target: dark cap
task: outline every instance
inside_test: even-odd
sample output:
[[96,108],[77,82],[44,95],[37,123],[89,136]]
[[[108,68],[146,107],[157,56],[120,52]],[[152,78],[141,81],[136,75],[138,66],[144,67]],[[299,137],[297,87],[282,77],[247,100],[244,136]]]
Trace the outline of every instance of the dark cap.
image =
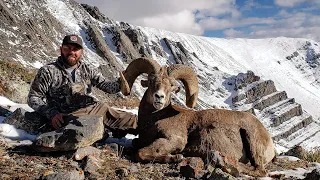
[[73,35],[66,35],[63,40],[62,45],[69,44],[74,44],[79,45],[82,49],[83,47],[83,43],[81,37],[77,36],[79,35],[71,34]]

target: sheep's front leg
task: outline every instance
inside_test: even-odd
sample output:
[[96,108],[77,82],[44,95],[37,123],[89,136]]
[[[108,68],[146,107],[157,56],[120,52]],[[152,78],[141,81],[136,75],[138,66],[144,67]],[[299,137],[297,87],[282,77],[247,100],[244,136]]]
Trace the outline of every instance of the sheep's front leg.
[[171,153],[177,153],[181,152],[187,143],[187,138],[175,137],[169,139],[163,138],[156,139],[152,144],[139,150],[138,153],[138,158],[143,161],[152,162],[150,161],[164,163],[177,162],[181,161],[183,157],[181,154],[172,155]]

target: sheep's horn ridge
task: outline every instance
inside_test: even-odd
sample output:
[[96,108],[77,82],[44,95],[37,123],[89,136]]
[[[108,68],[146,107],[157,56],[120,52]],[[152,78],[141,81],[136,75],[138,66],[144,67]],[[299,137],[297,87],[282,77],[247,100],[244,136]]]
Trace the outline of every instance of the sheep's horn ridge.
[[179,80],[183,82],[186,93],[186,105],[191,108],[195,107],[198,97],[198,90],[199,92],[198,83],[198,79],[195,73],[191,67],[186,65],[176,64],[172,64],[174,65],[170,65],[167,69],[169,77],[173,77],[174,79]]
[[125,95],[129,95],[132,88],[133,84],[137,77],[143,73],[152,74],[150,73],[155,73],[159,72],[160,68],[160,66],[157,62],[157,61],[147,58],[139,58],[132,60],[132,62],[127,66],[126,70],[120,73],[121,85],[121,92]]

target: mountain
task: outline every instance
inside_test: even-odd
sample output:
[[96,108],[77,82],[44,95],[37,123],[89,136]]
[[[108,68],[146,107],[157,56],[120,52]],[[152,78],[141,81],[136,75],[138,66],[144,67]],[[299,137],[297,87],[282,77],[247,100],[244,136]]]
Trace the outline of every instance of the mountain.
[[[59,48],[63,37],[67,34],[74,33],[82,36],[85,44],[83,60],[99,68],[107,78],[113,79],[118,76],[118,71],[123,70],[132,59],[139,57],[148,57],[157,60],[161,65],[180,64],[190,65],[198,75],[200,88],[199,100],[195,109],[214,108],[221,108],[250,111],[258,117],[271,134],[280,152],[288,150],[296,145],[300,145],[308,149],[319,147],[320,125],[320,80],[320,43],[309,39],[286,38],[284,37],[264,39],[225,39],[196,36],[151,28],[134,26],[124,22],[118,22],[108,18],[99,12],[98,8],[83,4],[79,4],[72,0],[67,1],[55,0],[34,1],[30,0],[0,0],[0,18],[1,22],[0,31],[0,95],[4,95],[17,102],[25,103],[28,88],[37,68],[55,59],[59,54]],[[136,83],[133,91],[135,96],[141,97],[144,90]],[[176,103],[183,105],[184,96],[182,92],[174,98]]]

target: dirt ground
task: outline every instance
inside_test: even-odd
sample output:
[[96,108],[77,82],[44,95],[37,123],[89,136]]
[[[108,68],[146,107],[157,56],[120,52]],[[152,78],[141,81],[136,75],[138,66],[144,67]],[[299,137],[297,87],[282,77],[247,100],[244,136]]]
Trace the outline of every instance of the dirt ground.
[[[167,164],[149,163],[145,164],[134,161],[134,150],[130,149],[126,149],[119,147],[119,152],[115,153],[102,154],[101,158],[102,162],[100,167],[95,175],[83,171],[84,167],[85,159],[78,161],[73,160],[73,156],[74,152],[59,152],[41,153],[33,151],[29,146],[8,147],[4,141],[0,142],[0,180],[13,179],[42,179],[47,175],[55,173],[72,171],[73,169],[84,173],[86,179],[125,179],[132,180],[139,179],[143,180],[150,179],[154,180],[163,179],[168,179],[179,180],[186,179],[179,172],[178,164]],[[305,161],[290,161],[284,158],[285,159],[279,159],[266,167],[270,171],[280,171],[288,169],[302,168],[306,168],[311,165]],[[277,175],[273,175],[272,179],[286,179],[283,175],[279,174]],[[104,147],[96,146],[100,149]]]
[[[49,174],[61,172],[65,172],[73,170],[77,170],[81,171],[85,160],[75,161],[72,157],[74,152],[61,152],[39,153],[34,151],[28,146],[22,146],[14,148],[8,148],[3,141],[0,145],[0,180],[11,179],[41,179]],[[102,161],[101,166],[97,171],[98,173],[94,176],[85,172],[84,171],[86,179],[163,179],[183,179],[179,174],[178,168],[176,164],[165,164],[151,163],[145,164],[132,161],[132,152],[128,149],[123,149],[117,154],[105,154],[100,157]]]

